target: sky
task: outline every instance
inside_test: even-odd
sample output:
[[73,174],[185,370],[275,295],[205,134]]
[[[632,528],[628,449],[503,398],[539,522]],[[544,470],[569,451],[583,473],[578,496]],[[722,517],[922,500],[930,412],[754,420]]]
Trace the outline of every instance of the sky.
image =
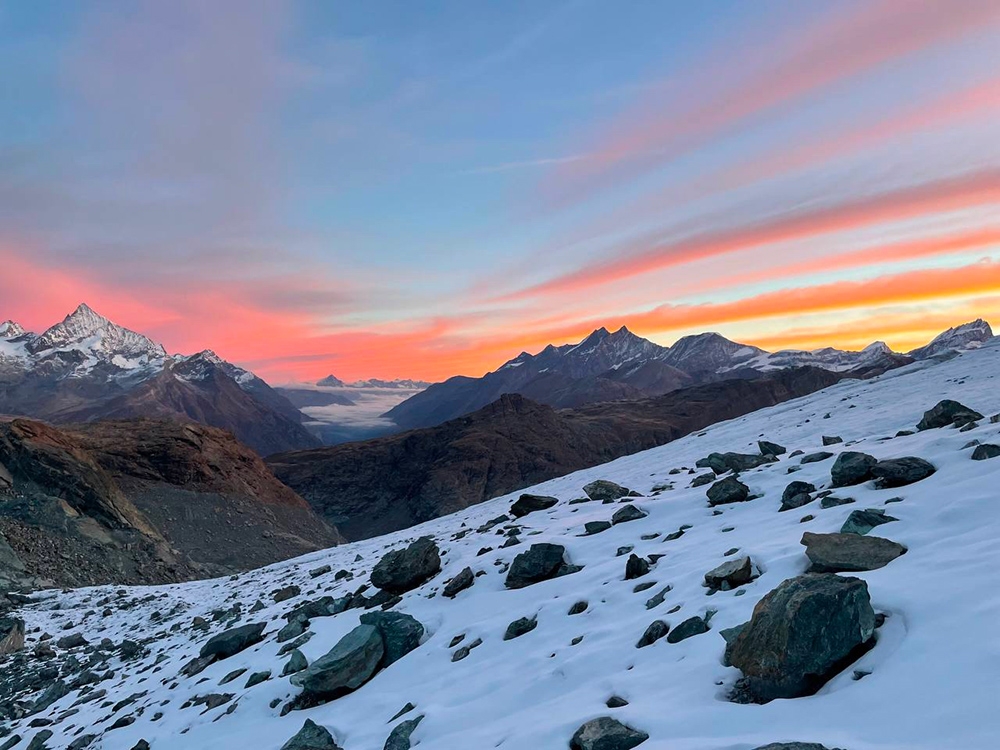
[[877,338],[906,351],[949,326],[982,316],[1000,326],[1000,4],[993,0],[863,0],[663,2],[568,0],[418,2],[39,0],[0,4],[0,314],[41,331],[82,303],[185,354],[208,348],[274,382],[315,379],[331,372],[344,379],[480,375],[519,353],[581,339],[594,328],[622,326],[664,345],[706,329],[767,348],[863,347]]

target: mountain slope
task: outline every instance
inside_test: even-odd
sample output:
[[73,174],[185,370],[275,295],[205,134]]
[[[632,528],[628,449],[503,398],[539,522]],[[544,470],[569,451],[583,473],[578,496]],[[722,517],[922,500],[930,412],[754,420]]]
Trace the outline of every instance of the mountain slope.
[[92,423],[59,428],[29,419],[0,422],[0,550],[5,550],[0,580],[10,586],[77,585],[104,583],[162,583],[246,569],[337,543],[340,535],[314,515],[303,500],[273,477],[260,458],[224,431],[200,425],[148,420]]
[[237,437],[261,453],[316,446],[321,442],[302,426],[303,416],[290,402],[254,374],[225,361],[209,350],[190,356],[168,356],[162,346],[140,334],[117,325],[83,304],[58,324],[36,336],[9,322],[0,338],[0,413],[17,414],[63,423],[104,418],[149,417],[188,419],[234,431]]
[[455,377],[431,386],[390,410],[385,415],[404,429],[432,426],[480,408],[506,393],[518,393],[555,408],[607,401],[626,400],[659,395],[690,385],[735,377],[755,377],[761,373],[795,367],[814,367],[868,377],[943,351],[968,349],[992,337],[988,323],[977,321],[941,334],[933,343],[908,355],[897,354],[882,342],[875,342],[859,352],[826,348],[813,351],[786,350],[771,353],[755,347],[731,341],[715,332],[682,337],[672,347],[662,347],[635,335],[623,327],[612,334],[600,327],[577,345],[549,346],[534,356],[525,352],[481,378]]
[[[993,750],[1000,729],[993,688],[1000,665],[995,624],[1000,617],[995,571],[1000,564],[1000,509],[995,501],[1000,460],[971,461],[969,442],[1000,443],[1000,425],[983,420],[967,433],[950,427],[903,435],[942,397],[953,398],[989,416],[1000,411],[1000,392],[993,377],[1000,366],[1000,347],[992,343],[944,362],[921,363],[871,380],[848,379],[819,392],[722,423],[664,446],[534,486],[532,492],[557,498],[555,506],[487,529],[489,521],[509,512],[517,492],[400,533],[343,546],[223,580],[150,589],[47,591],[16,613],[25,619],[29,654],[5,660],[11,701],[30,706],[58,678],[37,676],[43,667],[62,667],[66,690],[53,690],[37,712],[6,722],[25,742],[50,731],[49,746],[63,748],[79,736],[94,734],[94,747],[129,750],[142,740],[158,750],[246,747],[279,750],[308,720],[325,729],[347,750],[378,750],[402,722],[422,717],[410,735],[411,746],[423,748],[565,748],[583,723],[605,715],[649,735],[638,750],[750,750],[779,742],[815,743],[850,750]],[[723,631],[746,622],[768,592],[807,569],[803,532],[837,532],[855,509],[882,509],[896,519],[868,533],[906,545],[906,553],[876,570],[843,574],[864,581],[874,610],[884,617],[871,649],[851,656],[815,695],[740,706],[727,700],[742,672],[725,664]],[[282,711],[301,691],[281,671],[290,660],[276,636],[292,610],[321,596],[352,598],[383,555],[422,535],[434,538],[442,553],[442,570],[394,603],[390,611],[413,616],[425,628],[417,648],[378,672],[357,689],[309,709]],[[794,479],[830,490],[833,458],[806,464],[790,453],[823,451],[822,435],[842,435],[847,445],[826,448],[867,452],[878,460],[917,455],[937,467],[934,475],[904,487],[881,489],[869,480],[834,492],[855,502],[840,506],[814,499],[805,506],[779,513],[784,488]],[[754,499],[712,509],[686,469],[713,451],[753,451],[762,435],[789,448],[779,461],[741,474]],[[504,585],[516,556],[539,542],[561,545],[577,571],[515,590]],[[359,608],[309,619],[301,655],[312,666],[359,624]],[[624,504],[574,503],[588,482],[611,479],[638,493],[627,501],[647,515],[585,536],[583,524],[609,520]],[[232,626],[262,623],[261,641],[188,677],[180,672],[210,640]],[[29,656],[41,633],[79,633],[89,640],[136,641],[142,652],[56,648],[56,657]],[[712,593],[703,585],[706,571],[748,555],[760,574],[748,583]],[[703,624],[684,639],[661,638],[642,648],[635,647],[652,622],[661,621],[675,634],[693,617]],[[444,584],[468,567],[473,585],[452,598],[443,595]],[[626,581],[627,547],[650,564],[646,574]],[[79,687],[85,657],[98,677],[113,670],[113,678]],[[270,593],[294,584],[302,593],[277,604]],[[521,617],[535,625],[511,640],[504,634]],[[340,577],[310,574],[321,566],[347,571]],[[521,543],[499,548],[512,531]],[[196,616],[208,621],[202,630],[191,625]]]
[[478,411],[438,426],[368,441],[271,456],[268,461],[276,476],[305,498],[316,511],[337,525],[348,538],[361,538],[413,525],[530,484],[665,443],[712,423],[805,394],[836,382],[840,376],[821,370],[799,368],[752,380],[730,380],[676,391],[654,399],[598,404],[561,412],[511,393]]

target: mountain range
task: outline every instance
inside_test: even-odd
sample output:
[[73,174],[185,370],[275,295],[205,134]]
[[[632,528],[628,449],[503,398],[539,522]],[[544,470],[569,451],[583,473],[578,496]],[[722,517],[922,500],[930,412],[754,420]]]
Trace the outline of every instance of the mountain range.
[[667,393],[681,388],[722,379],[755,377],[776,370],[809,366],[859,377],[872,376],[913,361],[977,346],[993,337],[990,325],[981,319],[944,331],[927,345],[904,354],[892,351],[884,342],[874,342],[860,351],[847,351],[831,348],[769,352],[754,346],[738,343],[712,332],[683,337],[670,347],[662,346],[634,334],[625,327],[613,332],[600,327],[577,344],[549,345],[537,354],[523,353],[480,378],[457,376],[429,387],[391,409],[384,415],[405,429],[429,427],[480,409],[506,393],[517,393],[555,408],[574,407],[600,402],[640,399]]
[[87,422],[102,419],[124,419],[140,417],[193,421],[228,430],[261,454],[319,446],[321,442],[303,426],[304,415],[285,397],[249,371],[225,361],[209,349],[192,355],[168,355],[164,347],[143,335],[122,327],[83,304],[59,323],[40,334],[30,333],[12,320],[0,325],[0,413],[27,416],[58,423]]

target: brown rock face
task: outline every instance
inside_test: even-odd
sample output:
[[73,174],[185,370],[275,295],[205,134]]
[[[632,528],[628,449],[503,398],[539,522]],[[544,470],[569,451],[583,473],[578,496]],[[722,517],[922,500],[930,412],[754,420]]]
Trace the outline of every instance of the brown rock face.
[[338,543],[340,536],[314,514],[303,500],[274,477],[260,458],[226,431],[195,424],[146,420],[91,423],[62,429],[31,420],[17,419],[0,424],[0,461],[10,475],[0,513],[0,531],[8,544],[3,546],[10,585],[90,585],[102,583],[163,583],[258,566]]
[[638,401],[598,404],[561,412],[510,393],[478,411],[434,427],[368,441],[271,456],[266,460],[278,478],[304,497],[317,512],[336,525],[348,539],[359,539],[404,528],[560,475],[663,444],[711,424],[807,394],[837,382],[842,376],[814,368],[799,368],[764,378],[728,380],[676,391],[660,397]]

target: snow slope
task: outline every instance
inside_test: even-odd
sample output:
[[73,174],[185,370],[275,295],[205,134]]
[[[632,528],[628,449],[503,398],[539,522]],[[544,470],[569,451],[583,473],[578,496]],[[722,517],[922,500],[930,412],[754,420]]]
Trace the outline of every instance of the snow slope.
[[[1000,670],[1000,543],[1000,460],[971,461],[968,441],[1000,442],[1000,425],[985,420],[973,431],[941,429],[890,439],[943,397],[956,399],[988,416],[1000,412],[1000,346],[992,342],[944,362],[920,362],[869,381],[846,381],[818,393],[731,421],[656,449],[541,484],[532,491],[560,498],[558,506],[523,518],[522,544],[476,556],[483,546],[498,548],[504,537],[474,529],[507,510],[516,493],[390,536],[347,545],[228,579],[154,588],[103,588],[46,594],[43,603],[25,609],[30,649],[39,633],[81,632],[90,640],[151,637],[149,657],[123,664],[112,656],[115,677],[98,684],[108,695],[51,726],[50,748],[65,748],[77,733],[101,733],[119,717],[143,709],[134,724],[102,734],[90,747],[130,749],[143,737],[154,750],[279,749],[309,718],[329,728],[345,750],[381,749],[401,707],[412,701],[417,709],[403,718],[426,715],[411,738],[419,750],[562,749],[581,722],[608,714],[651,735],[641,750],[745,750],[776,741],[819,742],[848,750],[991,750],[1000,744],[996,683]],[[718,631],[745,621],[761,596],[808,566],[800,541],[803,531],[836,532],[852,509],[883,507],[900,520],[871,532],[905,544],[910,551],[881,570],[856,574],[868,581],[875,610],[889,615],[873,649],[812,697],[742,706],[724,700],[739,671],[721,665],[724,643]],[[284,613],[307,598],[355,590],[384,552],[424,533],[435,536],[443,551],[443,572],[396,605],[427,628],[426,642],[355,692],[323,706],[279,716],[280,706],[298,691],[283,677],[274,637]],[[712,513],[702,488],[690,488],[690,473],[668,473],[715,451],[753,452],[760,436],[808,453],[822,449],[821,435],[841,435],[846,446],[883,458],[913,455],[930,460],[939,470],[923,482],[888,491],[864,485],[836,491],[856,503],[824,510],[816,503],[778,514],[781,491],[792,478],[828,487],[831,459],[787,473],[799,460],[788,457],[740,476],[760,498]],[[240,601],[245,622],[268,620],[266,641],[188,678],[177,672],[224,623],[214,621],[209,632],[190,631],[191,620]],[[580,572],[518,590],[505,590],[503,570],[516,554],[543,540],[563,544]],[[649,515],[593,536],[579,536],[586,521],[608,519],[617,506],[567,503],[597,478],[615,480],[645,495],[632,501]],[[751,555],[764,573],[742,589],[708,595],[701,578],[734,548]],[[710,632],[672,645],[663,640],[640,650],[634,644],[654,618],[674,624],[714,609]],[[359,610],[311,621],[315,637],[301,648],[311,663],[358,623]],[[666,554],[642,580],[623,581],[625,561],[615,550],[633,544],[638,555]],[[444,582],[467,565],[485,574],[452,601],[439,595]],[[465,660],[452,663],[449,642],[459,634],[484,641]],[[501,640],[509,621],[536,614],[538,628],[514,641]],[[231,692],[233,700],[212,710],[182,706],[191,696]],[[355,580],[335,582],[331,573],[312,580],[307,571],[323,564],[354,571]],[[274,605],[268,592],[289,583],[301,585],[302,596]],[[75,690],[40,715],[57,718],[80,697]],[[250,672],[270,668],[273,678],[248,690],[243,687]],[[37,732],[26,718],[11,724],[26,742]],[[659,606],[647,610],[646,600],[668,584],[673,587]],[[590,603],[583,615],[567,616],[570,606],[583,598]],[[604,702],[614,694],[630,701],[624,708],[607,709]],[[141,691],[145,695],[115,713],[114,703]],[[224,675],[241,667],[249,672],[219,688]],[[680,539],[662,540],[685,523],[692,526]],[[632,593],[637,582],[657,581],[649,591]],[[113,600],[111,616],[101,617],[103,597]],[[258,598],[267,606],[256,614],[246,614]],[[872,672],[862,680],[851,679],[854,668]]]

